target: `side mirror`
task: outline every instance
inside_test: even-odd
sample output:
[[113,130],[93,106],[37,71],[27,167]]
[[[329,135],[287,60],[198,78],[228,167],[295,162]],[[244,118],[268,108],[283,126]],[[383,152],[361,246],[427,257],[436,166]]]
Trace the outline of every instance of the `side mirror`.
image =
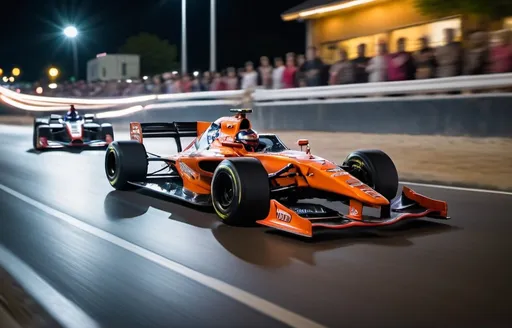
[[300,139],[297,141],[297,145],[301,147],[301,151],[302,151],[304,146],[306,147],[306,153],[309,154],[310,154],[309,140],[307,139]]
[[306,146],[309,144],[309,140],[307,139],[300,139],[297,141],[297,145],[301,147]]

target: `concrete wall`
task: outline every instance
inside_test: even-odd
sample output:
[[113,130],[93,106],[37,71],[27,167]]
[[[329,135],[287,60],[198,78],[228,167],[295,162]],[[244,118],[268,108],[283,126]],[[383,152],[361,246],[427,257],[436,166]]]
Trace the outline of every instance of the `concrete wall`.
[[[489,95],[476,97],[458,97],[410,99],[400,98],[368,99],[358,99],[335,103],[316,103],[298,102],[284,105],[266,104],[254,106],[254,113],[250,115],[254,128],[261,130],[299,130],[341,132],[355,132],[385,134],[435,135],[489,137],[512,137],[512,95]],[[215,106],[199,106],[163,109],[155,109],[139,112],[129,116],[107,120],[122,125],[134,121],[148,122],[153,121],[213,121],[219,117],[232,115],[229,111],[230,105],[219,105]]]

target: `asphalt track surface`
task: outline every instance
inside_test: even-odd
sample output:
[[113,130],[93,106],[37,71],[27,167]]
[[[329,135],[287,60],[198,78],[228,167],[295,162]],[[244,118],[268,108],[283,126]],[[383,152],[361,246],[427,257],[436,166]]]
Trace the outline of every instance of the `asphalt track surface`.
[[[511,305],[512,194],[413,186],[416,191],[449,202],[450,221],[421,220],[382,230],[355,230],[322,234],[313,240],[306,240],[260,228],[236,228],[220,224],[215,215],[142,193],[113,191],[104,176],[104,151],[86,151],[79,153],[56,151],[39,154],[31,151],[31,127],[0,126],[0,245],[28,267],[52,288],[98,326],[105,327],[453,327],[511,327]],[[150,140],[147,150],[162,153],[173,153],[172,141]],[[126,134],[117,133],[116,139],[128,138]]]

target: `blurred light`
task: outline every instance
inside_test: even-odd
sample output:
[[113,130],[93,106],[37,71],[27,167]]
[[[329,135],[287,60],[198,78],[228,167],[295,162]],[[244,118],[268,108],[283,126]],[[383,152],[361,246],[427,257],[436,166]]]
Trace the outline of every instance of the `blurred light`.
[[21,93],[21,91],[18,87],[16,90],[17,93]]
[[52,83],[47,86],[51,89],[56,89],[57,88],[57,84],[56,83]]
[[19,68],[15,67],[14,69],[13,67],[12,74],[12,75],[16,77],[20,75],[21,72]]
[[315,9],[310,10],[301,12],[299,14],[300,17],[306,17],[317,14],[322,14],[326,13],[345,9],[361,5],[372,2],[376,1],[374,0],[353,0],[355,1],[348,2],[344,2],[340,4],[322,7]]
[[78,34],[78,30],[73,26],[69,26],[65,28],[64,31],[63,30],[65,36],[69,38],[75,38]]
[[148,78],[148,76],[144,76],[143,79],[143,80],[147,80]]
[[10,76],[12,77],[9,77],[9,82],[13,83],[15,81],[14,77]]
[[43,88],[41,87],[37,87],[36,90],[37,95],[38,94],[42,94],[43,92]]
[[97,58],[106,56],[108,54],[105,52],[103,53],[97,54],[96,57]]
[[8,82],[9,81],[8,77],[4,76],[3,79],[4,82]]
[[3,75],[3,69],[0,68],[0,76]]
[[194,71],[193,74],[195,77],[199,76],[199,72],[198,71]]
[[49,69],[48,74],[52,77],[54,77],[58,76],[59,72],[60,71],[56,68],[53,67]]
[[174,75],[178,75],[178,71],[173,71],[172,74]]
[[131,83],[134,82],[130,79],[127,79],[126,81],[127,83]]

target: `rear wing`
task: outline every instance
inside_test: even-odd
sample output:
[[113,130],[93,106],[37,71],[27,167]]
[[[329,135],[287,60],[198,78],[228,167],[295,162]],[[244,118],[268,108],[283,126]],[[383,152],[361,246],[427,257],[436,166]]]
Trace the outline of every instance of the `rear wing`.
[[130,122],[130,139],[142,143],[144,138],[171,138],[175,139],[177,146],[177,151],[181,153],[182,149],[181,138],[188,137],[197,137],[198,133],[197,122],[177,122],[147,123]]

